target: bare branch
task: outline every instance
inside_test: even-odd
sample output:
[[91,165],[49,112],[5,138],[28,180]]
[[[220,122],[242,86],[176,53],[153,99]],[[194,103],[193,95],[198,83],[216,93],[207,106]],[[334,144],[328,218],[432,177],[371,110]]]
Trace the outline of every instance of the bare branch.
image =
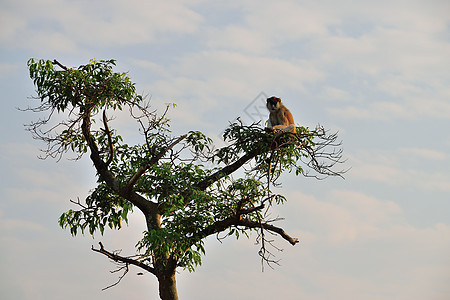
[[119,284],[120,282],[125,276],[128,273],[129,269],[128,264],[125,264],[125,266],[123,266],[116,270],[112,271],[109,272],[113,273],[118,272],[122,270],[124,270],[124,272],[115,283],[108,286],[104,288],[102,288],[102,292],[103,291],[110,288],[115,286]]
[[116,253],[110,252],[104,249],[103,243],[99,242],[100,248],[101,249],[95,249],[93,245],[91,248],[94,252],[96,252],[100,253],[106,256],[113,261],[127,264],[134,265],[143,269],[155,275],[156,275],[156,270],[152,267],[141,262],[137,260],[126,257],[121,256]]
[[263,228],[266,230],[274,232],[278,234],[292,245],[294,245],[300,241],[296,238],[293,238],[286,233],[282,228],[278,227],[277,227],[266,222],[265,223],[261,223],[252,221],[245,219],[241,219],[243,220],[240,220],[238,225],[244,226],[250,228]]
[[53,64],[55,64],[62,68],[62,69],[67,70],[68,70],[68,68],[60,63],[55,59],[54,58]]

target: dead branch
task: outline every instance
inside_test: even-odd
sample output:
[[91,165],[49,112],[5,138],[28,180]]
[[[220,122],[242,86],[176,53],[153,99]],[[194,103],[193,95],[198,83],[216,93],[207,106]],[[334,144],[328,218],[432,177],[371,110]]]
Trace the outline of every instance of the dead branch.
[[114,283],[104,288],[102,288],[102,292],[103,291],[110,288],[115,286],[119,284],[120,282],[125,276],[128,273],[129,269],[128,264],[125,264],[125,266],[123,266],[115,270],[109,272],[113,273],[120,272],[122,270],[124,270],[124,272],[123,274],[119,276],[118,280]]
[[156,275],[156,270],[152,267],[137,260],[133,259],[129,257],[125,257],[121,256],[116,253],[105,250],[103,244],[99,241],[100,249],[95,249],[93,245],[91,248],[94,252],[96,252],[100,253],[106,256],[115,262],[122,263],[129,265],[133,265],[141,268],[155,275]]
[[53,64],[55,64],[62,68],[62,69],[67,71],[68,69],[68,68],[60,63],[55,59],[54,58]]

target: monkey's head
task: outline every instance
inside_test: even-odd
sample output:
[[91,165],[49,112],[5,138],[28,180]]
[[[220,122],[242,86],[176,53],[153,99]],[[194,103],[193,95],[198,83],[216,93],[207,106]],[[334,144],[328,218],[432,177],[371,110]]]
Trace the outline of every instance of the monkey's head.
[[270,112],[276,111],[280,107],[281,103],[281,99],[277,97],[273,96],[269,98],[268,97],[266,106]]

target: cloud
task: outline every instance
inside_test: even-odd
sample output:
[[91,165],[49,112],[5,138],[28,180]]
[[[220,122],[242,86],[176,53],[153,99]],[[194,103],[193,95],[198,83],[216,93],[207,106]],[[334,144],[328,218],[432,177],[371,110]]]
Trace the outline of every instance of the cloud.
[[16,17],[12,14],[7,13],[7,12],[3,10],[1,11],[0,12],[0,41],[4,41],[9,40],[13,38],[17,32],[26,28],[26,23],[27,23],[25,19]]
[[0,226],[2,229],[3,233],[11,234],[12,235],[17,235],[19,231],[20,232],[27,232],[29,233],[34,232],[41,232],[45,231],[45,227],[41,224],[25,220],[19,219],[13,219],[5,217],[4,211],[0,211]]
[[260,56],[246,55],[238,52],[222,51],[206,51],[198,53],[187,55],[179,59],[179,63],[171,67],[172,72],[178,71],[181,74],[186,75],[188,74],[195,78],[206,80],[219,77],[228,78],[236,82],[247,82],[248,85],[258,86],[265,85],[270,81],[275,80],[277,84],[282,84],[282,87],[299,87],[305,82],[315,81],[321,78],[322,74],[315,69],[313,65],[309,64],[306,60],[300,60],[288,61],[283,59]]
[[[413,1],[405,7],[404,3],[397,1],[392,2],[385,1],[385,5],[365,1],[358,4],[326,1],[300,4],[294,1],[260,2],[249,1],[241,4],[242,20],[223,27],[214,27],[208,37],[210,47],[214,48],[239,50],[260,55],[264,53],[272,55],[285,52],[283,48],[292,47],[291,41],[304,41],[295,47],[299,51],[292,56],[308,56],[317,64],[324,67],[335,65],[351,71],[385,76],[386,72],[401,72],[402,76],[417,79],[425,72],[439,76],[449,72],[441,66],[450,64],[450,59],[445,55],[450,46],[448,42],[442,38],[448,30],[447,25],[450,17],[442,12],[450,5],[438,2],[434,2],[426,5],[419,1]],[[356,36],[355,30],[362,31]]]
[[[308,249],[302,258],[290,256],[286,259],[300,259],[299,263],[308,262],[304,268],[314,265],[315,270],[308,272],[308,276],[315,277],[314,281],[319,287],[320,299],[326,299],[334,293],[339,299],[350,298],[378,299],[384,295],[383,299],[409,299],[419,295],[419,299],[431,295],[442,297],[449,291],[445,286],[443,278],[449,279],[450,273],[445,268],[450,262],[445,255],[450,249],[450,239],[444,237],[450,233],[450,225],[439,223],[423,228],[412,226],[407,220],[403,210],[399,205],[392,201],[381,199],[351,190],[332,190],[321,200],[311,195],[295,192],[289,195],[288,199],[296,199],[287,203],[289,210],[286,214],[286,220],[290,223],[295,219],[300,234],[306,230],[300,245]],[[296,272],[296,278],[305,277],[304,270]],[[411,261],[417,262],[411,265]]]
[[[326,64],[337,64],[340,68],[344,68],[354,72],[359,72],[376,76],[384,76],[390,72],[400,72],[406,79],[421,80],[427,82],[445,74],[448,75],[448,71],[442,68],[443,65],[449,65],[450,60],[445,54],[450,47],[450,44],[429,34],[418,31],[413,31],[409,28],[391,28],[379,27],[374,30],[358,38],[343,36],[328,36],[315,39],[311,42],[311,49],[315,51],[320,59],[317,63]],[[432,78],[424,78],[420,77],[425,73],[432,75]]]
[[164,67],[156,62],[137,62],[138,65],[148,67],[152,70],[160,73],[165,78],[149,84],[152,90],[164,94],[170,94],[176,97],[191,95],[202,98],[210,97],[211,99],[245,94],[253,95],[265,87],[275,87],[280,90],[289,88],[296,89],[302,89],[307,82],[314,82],[323,78],[323,74],[306,60],[298,60],[288,61],[283,59],[260,56],[248,55],[236,52],[226,51],[203,51],[197,53],[187,54],[177,59],[172,65]]
[[351,243],[357,240],[368,239],[378,234],[394,224],[405,224],[401,208],[395,203],[391,201],[382,201],[372,196],[350,190],[332,190],[326,197],[328,201],[319,201],[313,196],[297,192],[290,193],[287,198],[292,200],[287,204],[300,222],[299,228],[306,227],[307,231],[311,233],[315,239],[325,240],[334,244]]
[[410,156],[411,155],[421,159],[432,160],[436,160],[440,161],[444,160],[448,158],[448,156],[446,153],[436,150],[432,149],[420,148],[401,148],[398,150],[399,154],[406,155]]
[[[414,82],[398,75],[378,79],[373,78],[369,81],[364,81],[360,84],[355,86],[355,90],[348,91],[347,98],[343,99],[340,95],[330,95],[330,98],[334,97],[336,104],[331,103],[327,110],[331,115],[340,118],[359,120],[367,120],[394,121],[399,119],[404,120],[423,120],[424,118],[445,120],[450,118],[450,104],[447,100],[450,95],[450,89],[442,82],[431,83],[426,80]],[[423,76],[428,76],[424,72]],[[373,81],[373,86],[369,83]],[[442,81],[441,77],[438,81]]]
[[[9,26],[4,26],[0,35],[2,44],[11,48],[32,48],[36,50],[55,51],[62,53],[81,51],[85,46],[93,46],[100,47],[133,45],[157,41],[156,38],[161,38],[160,34],[168,35],[175,34],[191,34],[197,30],[202,21],[202,17],[189,8],[191,4],[187,1],[167,1],[163,2],[134,0],[124,3],[120,1],[112,1],[106,6],[100,3],[81,1],[76,2],[61,0],[33,1],[23,0],[16,1],[3,12],[4,22],[11,23],[7,20],[16,20]],[[43,4],[47,10],[40,9]],[[193,4],[199,1],[189,1]]]
[[55,53],[73,54],[77,53],[81,50],[77,46],[76,42],[72,39],[66,34],[62,32],[50,32],[36,31],[33,35],[29,37],[24,40],[24,46],[28,46],[36,51],[38,47],[40,55],[51,55]]
[[[450,43],[444,37],[449,34],[447,25],[450,19],[446,14],[442,13],[449,5],[442,2],[435,2],[425,5],[419,1],[413,1],[407,5],[399,1],[379,3],[364,2],[357,4],[348,2],[340,3],[325,1],[299,4],[293,1],[280,1],[276,3],[249,2],[241,4],[239,8],[243,14],[240,20],[221,27],[207,28],[208,45],[213,53],[219,51],[248,53],[252,57],[289,57],[288,63],[294,66],[299,59],[310,63],[321,78],[312,76],[312,80],[305,82],[307,89],[328,80],[334,91],[329,96],[348,103],[344,105],[329,104],[326,109],[332,116],[349,119],[390,120],[402,119],[411,120],[424,117],[446,119],[450,117],[450,105],[447,100],[449,96],[448,85],[450,59],[446,53],[450,52]],[[268,83],[282,91],[292,88],[298,94],[304,93],[305,85],[295,87],[291,84],[283,84],[293,79],[300,78],[298,73],[291,73],[292,77],[283,76],[286,66],[281,70],[272,70],[273,78],[281,78]],[[240,70],[232,64],[226,65],[207,63],[222,70],[229,67]],[[258,78],[267,73],[270,69],[266,69],[255,74]],[[316,97],[317,91],[311,90],[312,97]],[[245,77],[245,82],[252,82],[254,76],[250,79]],[[260,65],[268,65],[261,60]],[[206,70],[210,74],[215,70]],[[189,69],[196,69],[191,64]],[[342,82],[343,77],[349,82]]]
[[[282,265],[272,270],[268,268],[264,273],[257,272],[259,260],[256,254],[257,246],[253,245],[253,237],[237,241],[229,239],[220,244],[212,240],[207,243],[207,254],[203,266],[194,274],[180,274],[179,281],[180,293],[201,299],[210,299],[218,287],[227,291],[222,294],[214,294],[216,299],[243,298],[253,298],[270,299],[274,298],[293,299],[303,298],[312,299],[418,299],[430,298],[444,299],[449,290],[447,282],[450,277],[447,266],[450,262],[446,255],[450,249],[450,226],[440,223],[424,228],[413,227],[409,224],[401,207],[392,201],[377,198],[363,193],[349,190],[332,190],[320,199],[316,196],[295,191],[287,194],[289,201],[279,209],[281,216],[286,217],[283,224],[289,233],[300,238],[300,243],[293,247],[284,244],[281,239],[273,237],[277,246],[283,248],[283,252],[275,252]],[[197,287],[199,283],[216,288],[198,291]],[[248,278],[252,278],[251,284],[242,285]]]
[[[412,187],[427,191],[439,191],[443,192],[450,191],[450,177],[445,170],[447,159],[447,155],[443,152],[432,149],[406,148],[401,148],[395,151],[374,150],[361,152],[351,156],[352,169],[348,176],[355,180],[360,180],[372,182],[376,182],[398,187]],[[443,167],[443,172],[433,166],[434,161]],[[417,162],[417,158],[423,161],[423,166]]]
[[[135,246],[135,232],[131,231],[126,228],[114,235],[115,239],[110,239],[110,233],[94,241],[90,236],[72,238],[68,231],[65,232],[56,226],[48,226],[44,228],[36,223],[23,220],[6,218],[6,212],[0,216],[0,244],[7,246],[0,248],[0,261],[5,272],[0,273],[2,296],[8,299],[78,299],[84,296],[97,299],[117,299],[130,297],[136,299],[143,295],[153,295],[157,298],[157,280],[148,276],[136,276],[136,269],[131,267],[129,273],[120,284],[113,290],[102,291],[101,289],[115,282],[118,277],[117,273],[111,274],[109,270],[115,270],[115,266],[105,257],[98,256],[90,250],[92,245],[98,246],[97,241],[101,240],[108,249],[113,250],[120,248],[127,254],[134,254],[134,252],[128,252],[128,245]],[[53,217],[46,212],[40,214],[41,218]],[[119,236],[122,243],[116,243]],[[51,281],[55,284],[47,284]]]
[[401,118],[404,119],[410,119],[415,116],[411,114],[400,103],[383,101],[378,101],[370,104],[365,107],[359,107],[355,105],[350,105],[343,108],[339,108],[333,107],[328,109],[329,113],[334,116],[344,119],[371,120],[389,120]]
[[326,100],[326,101],[347,102],[351,100],[353,98],[350,92],[345,90],[330,86],[325,86],[322,90],[319,95],[320,98]]
[[22,66],[18,64],[6,63],[1,63],[0,61],[0,78],[7,78],[12,77],[13,74],[19,70]]
[[[26,203],[30,204],[43,203],[46,205],[52,204],[59,208],[67,206],[69,199],[75,200],[78,196],[82,197],[86,195],[94,180],[94,171],[91,169],[89,160],[81,160],[76,163],[61,160],[57,166],[54,160],[51,159],[43,161],[37,158],[37,147],[27,143],[6,143],[0,146],[0,157],[3,162],[5,172],[8,172],[2,188],[5,198],[9,201],[23,205]],[[48,165],[53,165],[53,167],[48,168]],[[63,200],[60,195],[64,195]]]
[[[145,84],[141,89],[151,91],[153,102],[174,102],[179,106],[170,112],[170,118],[179,122],[183,122],[190,126],[200,126],[218,132],[226,127],[229,121],[239,116],[245,116],[244,109],[251,103],[260,92],[275,94],[280,93],[284,90],[302,91],[310,82],[315,82],[322,79],[324,75],[306,60],[297,60],[289,61],[284,59],[253,55],[229,51],[221,51],[203,51],[195,53],[188,53],[177,58],[169,65],[149,60],[136,60],[131,63],[143,70],[151,70],[156,79]],[[267,112],[264,107],[264,118]],[[222,111],[218,116],[217,111]]]
[[409,101],[385,101],[381,100],[374,103],[359,105],[348,105],[342,108],[335,107],[331,107],[327,109],[330,114],[341,119],[352,120],[392,121],[399,120],[418,120],[423,118],[450,119],[450,104],[443,100],[431,99],[422,98],[424,99],[412,99]]
[[208,33],[210,36],[208,43],[208,46],[213,49],[223,49],[239,51],[244,51],[244,52],[260,54],[265,53],[268,49],[267,40],[260,32],[256,32],[253,30],[234,25],[231,25],[224,29],[211,29]]
[[233,24],[220,28],[215,28],[208,31],[208,46],[214,49],[241,50],[247,53],[260,54],[270,52],[287,42],[306,38],[322,36],[327,33],[327,25],[336,20],[325,15],[318,10],[312,10],[305,6],[292,1],[278,1],[274,2],[258,3],[254,2],[242,3],[241,9],[246,12],[243,22],[239,25]]

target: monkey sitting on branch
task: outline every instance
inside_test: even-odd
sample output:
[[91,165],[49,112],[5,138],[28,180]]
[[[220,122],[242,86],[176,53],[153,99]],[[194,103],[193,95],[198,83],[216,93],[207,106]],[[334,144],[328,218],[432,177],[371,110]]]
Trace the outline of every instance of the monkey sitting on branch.
[[282,103],[280,98],[273,96],[267,99],[266,107],[269,111],[269,117],[267,126],[266,131],[271,132],[280,130],[285,132],[287,131],[291,132],[296,133],[296,127],[291,113]]

